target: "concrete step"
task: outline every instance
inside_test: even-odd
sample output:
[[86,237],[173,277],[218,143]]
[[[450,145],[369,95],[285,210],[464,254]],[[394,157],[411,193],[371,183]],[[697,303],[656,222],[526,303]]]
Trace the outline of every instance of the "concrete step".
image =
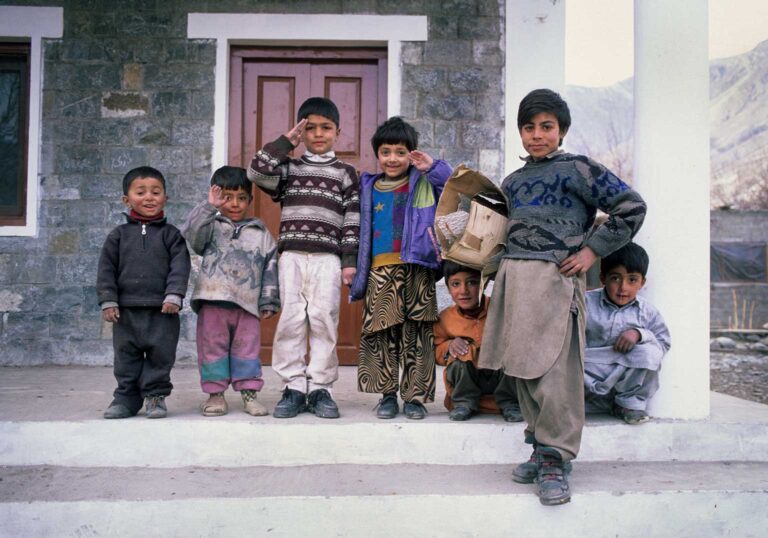
[[[141,416],[123,420],[103,420],[100,415],[108,404],[114,383],[110,368],[93,367],[0,368],[0,465],[45,465],[101,467],[150,467],[167,468],[185,466],[237,467],[246,466],[291,466],[317,464],[427,464],[460,465],[511,464],[527,459],[531,449],[522,443],[524,425],[504,423],[498,415],[479,415],[464,423],[450,422],[442,405],[442,385],[438,384],[437,402],[428,406],[429,414],[424,421],[413,421],[400,417],[387,421],[377,420],[372,412],[379,396],[358,393],[355,388],[355,368],[342,368],[334,393],[343,414],[339,420],[323,420],[307,413],[290,420],[244,415],[238,396],[228,392],[230,414],[218,418],[200,416],[197,407],[202,399],[195,368],[174,369],[173,380],[176,387],[168,402],[170,413],[167,419],[150,421]],[[768,461],[768,406],[713,393],[711,418],[698,421],[655,420],[640,426],[628,426],[610,416],[589,416],[578,461]],[[271,409],[279,399],[280,386],[272,371],[266,371],[267,385],[259,397]]]
[[105,468],[38,466],[0,467],[0,536],[142,536],[298,536],[533,536],[647,537],[764,536],[768,526],[768,463],[729,463],[637,462],[591,463],[577,462],[571,475],[572,503],[557,507],[540,506],[533,486],[510,481],[511,465],[357,465],[267,466],[230,468],[186,467],[162,469],[141,467]]

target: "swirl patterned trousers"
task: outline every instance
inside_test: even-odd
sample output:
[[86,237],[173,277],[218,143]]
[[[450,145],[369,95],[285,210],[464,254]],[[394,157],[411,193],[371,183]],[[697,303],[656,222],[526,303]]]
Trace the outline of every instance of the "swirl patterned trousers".
[[[404,402],[416,400],[426,403],[434,400],[435,388],[435,369],[433,323],[438,319],[435,292],[435,276],[432,270],[413,264],[395,264],[372,268],[369,274],[363,310],[363,324],[360,345],[358,372],[358,388],[361,392],[387,394],[399,391]],[[402,371],[398,384],[398,367]]]

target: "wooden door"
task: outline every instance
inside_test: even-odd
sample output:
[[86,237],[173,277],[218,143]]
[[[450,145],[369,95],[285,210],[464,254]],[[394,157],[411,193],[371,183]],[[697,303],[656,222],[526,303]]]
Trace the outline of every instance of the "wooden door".
[[[247,167],[256,150],[295,126],[297,109],[306,98],[313,96],[329,97],[339,107],[341,132],[334,147],[337,156],[361,171],[376,171],[377,163],[370,144],[370,139],[377,125],[386,119],[386,66],[385,51],[377,49],[238,48],[233,50],[231,59],[229,163],[233,165]],[[348,288],[344,285],[342,292],[337,352],[342,365],[356,365],[362,319],[361,302],[348,304]],[[254,187],[253,214],[265,221],[273,236],[277,237],[281,207]],[[278,318],[262,322],[262,359],[266,365],[271,363],[272,342]],[[305,152],[301,145],[294,150],[295,157]]]

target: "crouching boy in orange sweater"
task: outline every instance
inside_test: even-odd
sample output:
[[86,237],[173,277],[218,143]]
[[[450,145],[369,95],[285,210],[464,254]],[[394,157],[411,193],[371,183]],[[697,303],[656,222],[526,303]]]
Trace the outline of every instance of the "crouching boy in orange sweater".
[[434,324],[435,352],[436,363],[445,366],[444,377],[447,392],[445,406],[450,410],[449,419],[455,421],[467,421],[475,412],[501,413],[507,422],[518,422],[523,420],[518,403],[514,378],[504,375],[503,370],[477,369],[477,361],[487,314],[488,298],[480,293],[480,272],[447,260],[443,265],[443,272],[448,290],[455,304],[441,311],[438,322]]

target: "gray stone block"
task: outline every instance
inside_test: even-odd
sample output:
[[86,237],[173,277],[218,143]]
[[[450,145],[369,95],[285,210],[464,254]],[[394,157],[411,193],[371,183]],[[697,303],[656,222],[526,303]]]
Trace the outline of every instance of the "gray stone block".
[[9,270],[8,274],[2,275],[3,283],[8,284],[18,283],[29,284],[44,284],[55,280],[56,276],[56,257],[37,253],[20,253],[15,255],[9,260],[7,265]]
[[463,17],[459,19],[458,37],[461,39],[490,39],[500,35],[501,19],[497,16],[492,17]]
[[459,26],[458,21],[454,16],[433,16],[428,18],[428,35],[429,39],[456,39],[458,36],[458,30]]
[[62,42],[64,40],[58,39],[42,39],[43,54],[45,62],[54,62],[59,61]]
[[440,88],[445,88],[447,83],[446,80],[446,73],[445,69],[439,68],[431,68],[420,66],[409,66],[405,65],[403,70],[402,77],[402,87],[403,91],[412,92],[430,92]]
[[473,96],[461,95],[451,95],[429,94],[424,97],[420,107],[419,116],[448,120],[463,119],[473,119],[475,114],[475,105]]
[[215,109],[214,94],[211,92],[205,92],[195,91],[190,93],[192,97],[192,116],[199,119],[206,119],[212,122],[214,115]]
[[404,42],[401,47],[401,60],[404,65],[420,65],[423,63],[424,53],[424,44],[420,42]]
[[[51,227],[56,227],[64,224],[66,217],[66,209],[65,202],[53,201],[47,201],[41,205],[40,216],[41,222],[44,226]],[[4,244],[7,244],[7,240],[4,240]]]
[[83,127],[82,140],[83,144],[89,144],[111,146],[127,146],[131,145],[133,141],[132,130],[132,125],[130,121],[121,119],[102,119],[98,120],[90,120],[82,123]]
[[[100,331],[101,321],[100,316],[96,315],[85,315],[62,314],[53,313],[49,317],[50,322],[49,329],[49,334],[51,338],[79,341],[93,338],[93,335],[98,335]],[[73,357],[75,363],[79,362],[78,357]]]
[[452,71],[448,74],[449,88],[456,92],[467,92],[478,93],[483,92],[491,88],[497,89],[501,87],[502,83],[502,74],[500,69],[494,68],[487,68],[473,67]]
[[425,43],[423,62],[426,65],[445,65],[454,66],[470,64],[472,60],[472,41],[464,41],[443,39],[441,40],[432,40]]
[[80,198],[79,185],[79,179],[69,176],[47,175],[40,178],[41,193],[40,197],[44,200],[72,200]]
[[99,253],[112,227],[101,227],[97,228],[93,227],[79,229],[79,239],[78,250],[82,252],[91,253]]
[[191,168],[191,148],[165,147],[148,148],[149,161],[150,165],[156,167],[163,173],[184,172],[189,172]]
[[167,92],[157,92],[152,95],[152,112],[154,116],[165,118],[186,117],[190,115],[191,107],[190,105],[191,97],[189,92],[173,91]]
[[105,169],[106,173],[125,173],[134,167],[148,165],[148,153],[145,148],[137,147],[125,147],[123,148],[111,148],[108,152],[108,158]]
[[215,64],[216,56],[216,41],[212,39],[187,40],[188,55],[189,61],[198,63],[209,64]]
[[58,286],[54,287],[48,286],[25,286],[25,290],[22,293],[24,300],[22,304],[23,311],[33,311],[41,313],[63,313],[65,312],[76,313],[80,312],[83,302],[83,288],[79,286]]
[[62,229],[58,228],[53,230],[48,234],[49,248],[49,253],[55,256],[68,255],[79,253],[80,248],[80,228]]
[[505,13],[505,0],[477,0],[477,8],[479,16],[493,16],[502,17]]
[[132,126],[133,132],[133,137],[136,144],[151,146],[161,146],[170,144],[171,140],[171,120],[146,119],[142,119],[133,122]]
[[427,6],[428,13],[437,15],[443,13],[449,13],[454,14],[459,17],[473,17],[477,15],[477,6],[476,0],[427,0]]
[[53,100],[53,108],[51,111],[51,116],[55,117],[74,118],[78,120],[89,118],[96,118],[100,116],[101,98],[101,94],[97,94],[92,92],[72,91],[60,91],[52,94]]
[[130,118],[147,115],[150,109],[149,97],[145,92],[127,91],[113,91],[103,93],[101,102],[100,111],[102,118]]
[[3,338],[9,340],[22,342],[47,337],[49,334],[49,315],[47,314],[25,312],[23,313],[11,313],[7,314],[4,325]]
[[103,40],[93,38],[85,36],[80,36],[76,37],[70,36],[61,43],[61,59],[68,62],[96,61],[101,62],[110,62],[112,59],[106,48]]
[[500,138],[501,131],[498,127],[482,123],[465,123],[462,129],[462,142],[464,147],[471,148],[475,148],[500,146]]
[[77,255],[61,256],[57,256],[57,282],[62,284],[69,285],[81,284],[85,282],[96,282],[99,255],[81,253]]
[[416,130],[419,134],[419,147],[425,147],[434,146],[434,141],[433,122],[424,120],[413,120],[409,122]]
[[78,146],[59,146],[54,159],[54,169],[60,174],[90,174],[97,173],[101,170],[102,162],[102,156],[101,152],[93,148]]
[[[111,200],[118,199],[122,194],[122,176],[117,174],[110,175],[105,174],[101,175],[91,175],[82,177],[80,190],[82,199],[86,200],[95,199],[104,199]],[[124,172],[128,172],[127,168]]]
[[97,225],[102,226],[106,219],[109,206],[109,203],[104,201],[89,200],[87,201],[67,201],[66,223],[71,226],[84,225]]
[[213,91],[215,79],[213,66],[198,64],[190,64],[186,65],[177,64],[175,65],[147,65],[145,69],[145,88],[149,90],[175,90],[184,89]]
[[120,86],[120,66],[114,65],[67,64],[47,64],[45,83],[47,89],[70,90],[118,90]]
[[401,95],[400,115],[407,118],[412,118],[417,116],[418,105],[419,101],[419,94],[415,92],[403,92]]
[[479,41],[475,40],[472,45],[472,60],[474,64],[485,66],[504,66],[504,55],[498,40],[494,41]]
[[163,36],[169,37],[174,36],[182,37],[182,32],[185,27],[184,23],[186,18],[184,13],[181,10],[177,12],[162,12],[153,10],[145,12],[134,10],[120,13],[120,33],[133,36],[144,36],[148,37]]
[[78,144],[81,140],[81,122],[69,120],[48,120],[43,123],[42,134],[42,143],[47,145],[56,144]]
[[341,11],[342,13],[357,14],[376,14],[377,0],[342,0],[341,5],[342,3]]
[[455,147],[458,143],[458,126],[455,122],[441,121],[436,121],[434,129],[435,131],[435,145],[438,147]]
[[209,122],[189,120],[177,120],[173,123],[171,143],[175,145],[186,146],[204,145],[209,147],[212,143],[212,134],[213,127]]

